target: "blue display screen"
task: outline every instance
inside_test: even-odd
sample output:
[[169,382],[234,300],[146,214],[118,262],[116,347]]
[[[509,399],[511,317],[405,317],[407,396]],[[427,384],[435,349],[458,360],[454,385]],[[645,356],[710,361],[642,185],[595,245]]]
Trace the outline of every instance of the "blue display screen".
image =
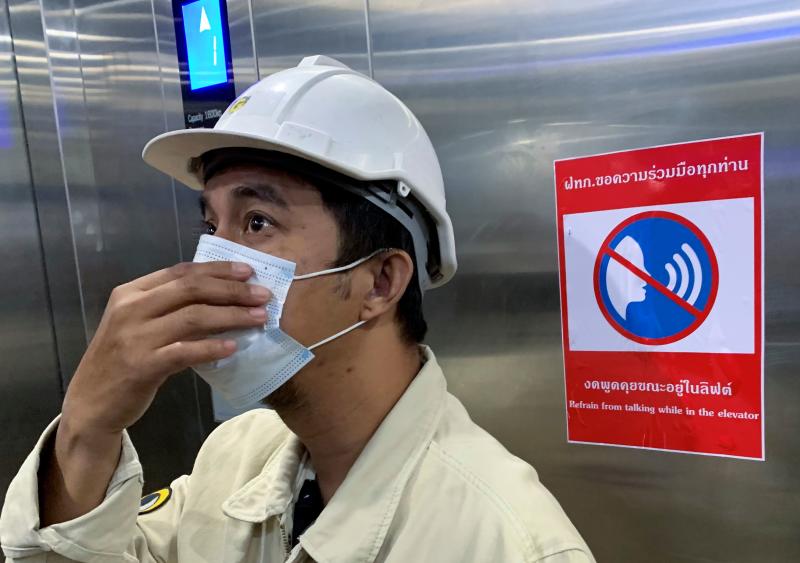
[[182,6],[183,25],[186,41],[186,49],[188,64],[190,89],[195,90],[227,82],[228,74],[226,66],[225,39],[220,7],[220,0],[197,0]]

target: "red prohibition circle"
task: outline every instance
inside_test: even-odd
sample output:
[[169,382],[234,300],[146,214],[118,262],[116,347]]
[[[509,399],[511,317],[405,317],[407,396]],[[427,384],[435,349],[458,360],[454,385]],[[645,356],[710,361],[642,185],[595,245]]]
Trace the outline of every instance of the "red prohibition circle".
[[[718,290],[719,280],[719,272],[717,260],[712,247],[704,233],[694,224],[682,216],[664,211],[649,211],[636,214],[626,219],[614,228],[602,243],[595,262],[594,273],[594,287],[596,300],[603,315],[612,327],[625,337],[638,343],[652,345],[664,345],[679,341],[693,332],[705,321],[714,305]],[[642,337],[629,331],[619,324],[607,310],[607,306],[603,301],[600,290],[599,279],[602,259],[610,248],[611,241],[624,229],[633,223],[646,218],[663,218],[679,223],[691,231],[698,239],[706,251],[712,269],[712,283],[710,292],[704,308],[691,324],[681,331],[673,335],[660,338],[654,338]],[[613,260],[613,256],[609,256],[609,260]]]

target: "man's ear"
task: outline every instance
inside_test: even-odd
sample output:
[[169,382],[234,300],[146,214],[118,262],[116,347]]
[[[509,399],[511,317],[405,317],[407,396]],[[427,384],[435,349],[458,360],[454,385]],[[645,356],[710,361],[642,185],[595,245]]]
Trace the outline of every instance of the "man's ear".
[[360,320],[368,321],[381,315],[393,307],[402,297],[410,283],[416,283],[414,279],[414,264],[408,253],[402,250],[390,249],[376,256],[365,264],[370,275],[367,283],[371,282],[371,287],[367,286],[364,295]]

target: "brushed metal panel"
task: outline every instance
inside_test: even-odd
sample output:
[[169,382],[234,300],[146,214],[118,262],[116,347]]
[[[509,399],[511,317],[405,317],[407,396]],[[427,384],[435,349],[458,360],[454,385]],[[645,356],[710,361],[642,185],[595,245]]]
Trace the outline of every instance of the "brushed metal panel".
[[227,6],[235,88],[237,96],[259,79],[259,70],[257,64],[256,47],[254,36],[253,4],[251,0],[227,0]]
[[38,226],[30,173],[25,131],[21,111],[7,6],[0,8],[0,171],[0,223],[3,227],[4,237],[0,257],[0,398],[0,450],[3,454],[0,464],[0,492],[5,492],[11,479],[30,450],[30,437],[42,429],[58,411],[61,401],[61,389]]
[[[452,284],[425,297],[431,328],[430,342],[440,355],[452,390],[463,400],[476,420],[499,438],[513,452],[532,463],[570,515],[600,561],[717,562],[790,561],[800,559],[800,474],[796,470],[800,456],[797,366],[800,362],[800,226],[792,218],[800,170],[797,166],[799,113],[795,107],[800,78],[800,14],[796,2],[688,1],[547,2],[543,0],[467,1],[371,0],[370,20],[375,78],[407,102],[423,122],[440,154],[448,192],[448,205],[455,224],[460,270]],[[766,463],[602,447],[566,444],[554,210],[553,159],[761,130],[765,131],[766,209]]]
[[72,234],[67,192],[65,188],[63,162],[56,118],[50,68],[50,55],[43,29],[40,6],[38,0],[10,0],[9,9],[21,102],[30,159],[30,171],[37,207],[38,223],[47,274],[48,291],[52,305],[51,312],[63,385],[78,365],[86,344],[86,335],[79,278]]
[[[91,330],[97,325],[111,289],[119,284],[174,262],[178,253],[177,230],[170,180],[149,169],[138,155],[148,138],[164,130],[164,121],[160,77],[155,46],[152,8],[148,2],[103,2],[75,1],[74,16],[68,17],[74,27],[74,43],[64,70],[75,74],[77,94],[74,103],[85,118],[71,127],[76,136],[62,139],[65,146],[83,151],[83,160],[67,160],[74,229],[83,283],[87,322]],[[57,25],[59,19],[54,10],[45,14],[49,35],[51,22]],[[70,103],[68,94],[60,91],[60,102]]]
[[306,55],[323,54],[334,57],[360,72],[369,73],[369,60],[367,53],[366,21],[363,0],[251,0],[253,8],[253,21],[258,67],[261,77],[295,65]]

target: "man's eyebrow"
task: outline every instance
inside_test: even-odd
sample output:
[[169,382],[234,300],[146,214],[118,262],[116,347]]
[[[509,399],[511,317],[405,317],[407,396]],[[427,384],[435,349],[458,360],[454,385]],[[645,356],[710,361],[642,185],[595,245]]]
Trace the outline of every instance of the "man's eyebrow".
[[[242,184],[232,190],[233,197],[237,199],[248,199],[252,198],[276,205],[283,208],[288,208],[288,204],[279,194],[276,188],[268,184]],[[198,198],[198,202],[201,214],[204,218],[211,205],[203,193]]]
[[253,198],[276,205],[285,209],[289,207],[287,202],[281,196],[276,188],[270,184],[261,183],[257,184],[242,184],[233,189],[231,193],[235,199],[248,199]]

